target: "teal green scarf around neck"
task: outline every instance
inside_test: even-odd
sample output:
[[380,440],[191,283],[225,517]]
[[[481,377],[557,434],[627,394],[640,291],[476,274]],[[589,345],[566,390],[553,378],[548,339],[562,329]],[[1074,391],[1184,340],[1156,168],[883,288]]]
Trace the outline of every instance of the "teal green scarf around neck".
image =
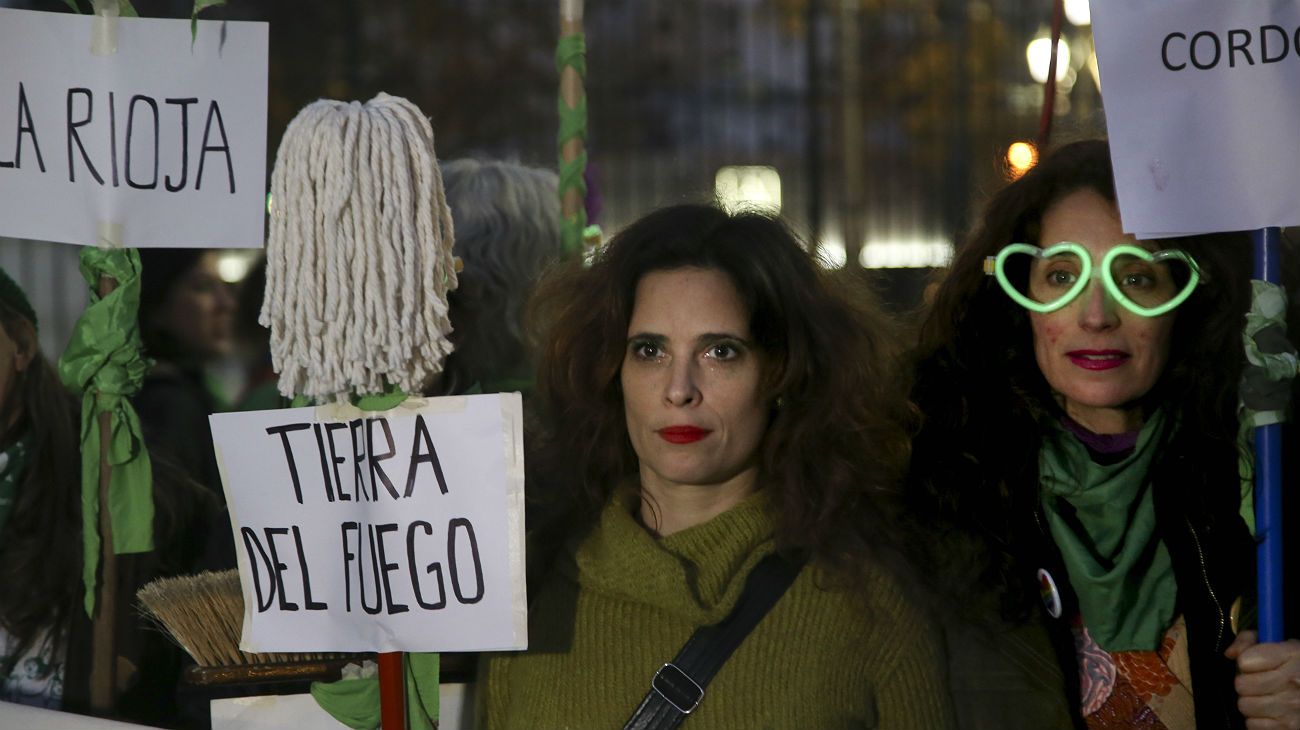
[[1039,458],[1042,503],[1052,538],[1062,554],[1071,585],[1078,597],[1084,623],[1093,639],[1106,651],[1155,650],[1175,616],[1176,586],[1168,549],[1155,533],[1156,522],[1150,472],[1166,423],[1162,413],[1158,411],[1149,418],[1140,431],[1133,453],[1115,464],[1101,466],[1093,461],[1084,443],[1063,428],[1053,429],[1044,440]]

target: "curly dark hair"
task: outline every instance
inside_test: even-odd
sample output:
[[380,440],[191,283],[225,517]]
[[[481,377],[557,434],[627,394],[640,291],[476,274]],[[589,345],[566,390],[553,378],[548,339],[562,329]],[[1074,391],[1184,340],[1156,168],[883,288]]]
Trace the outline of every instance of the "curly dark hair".
[[[924,421],[914,440],[907,492],[914,513],[935,524],[961,547],[946,543],[931,555],[932,569],[946,578],[949,590],[962,594],[982,588],[998,599],[1006,618],[1025,618],[1037,599],[1031,556],[1018,555],[1018,530],[1032,524],[1039,495],[1037,461],[1041,435],[1062,412],[1036,363],[1029,314],[1005,294],[994,279],[984,274],[984,260],[1012,242],[1038,243],[1042,216],[1052,205],[1075,191],[1092,190],[1114,204],[1116,197],[1107,141],[1091,140],[1068,144],[1045,156],[1038,166],[993,195],[975,232],[961,244],[920,329],[912,395]],[[1232,460],[1234,473],[1238,450],[1237,387],[1243,364],[1240,328],[1249,305],[1250,239],[1245,233],[1224,233],[1162,240],[1162,246],[1188,251],[1202,267],[1204,283],[1178,310],[1173,327],[1168,365],[1141,405],[1162,407],[1178,427],[1167,451]],[[1189,484],[1184,499],[1220,506],[1208,514],[1223,513],[1222,505],[1239,494],[1210,494],[1211,489],[1236,489],[1236,485]]]
[[9,448],[24,434],[29,440],[28,463],[0,544],[0,580],[8,587],[0,593],[0,626],[26,648],[43,627],[63,626],[81,593],[81,495],[80,442],[78,404],[64,388],[53,365],[40,353],[33,324],[23,315],[0,302],[0,326],[19,347],[33,355],[31,362],[17,376],[0,412],[0,448]]
[[587,268],[577,262],[551,271],[534,296],[532,315],[540,332],[536,398],[541,427],[529,460],[540,476],[530,484],[545,521],[568,533],[589,526],[616,486],[637,474],[638,462],[627,433],[620,379],[636,285],[649,272],[691,267],[716,270],[728,275],[750,314],[750,331],[765,356],[759,394],[770,401],[780,394],[783,405],[774,409],[760,448],[758,484],[775,492],[778,549],[809,554],[818,565],[851,582],[863,559],[880,559],[903,539],[893,518],[899,483],[908,453],[908,427],[913,413],[896,378],[897,342],[889,320],[857,281],[843,281],[818,267],[796,236],[778,219],[754,212],[730,213],[708,205],[677,205],[648,214],[619,233]]

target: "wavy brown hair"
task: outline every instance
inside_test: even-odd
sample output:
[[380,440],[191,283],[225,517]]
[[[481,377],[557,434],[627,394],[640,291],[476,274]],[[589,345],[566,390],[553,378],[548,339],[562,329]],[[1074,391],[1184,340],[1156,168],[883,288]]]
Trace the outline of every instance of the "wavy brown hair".
[[622,230],[588,267],[575,262],[552,271],[534,296],[532,318],[540,333],[536,398],[540,422],[530,459],[537,473],[530,487],[544,527],[558,525],[560,535],[589,526],[618,483],[636,476],[638,463],[626,430],[620,374],[637,283],[649,272],[689,267],[717,270],[730,278],[750,314],[750,331],[764,355],[761,397],[779,399],[760,447],[758,484],[775,492],[778,549],[805,553],[833,573],[852,579],[857,565],[904,540],[894,519],[897,487],[908,452],[908,424],[912,411],[896,381],[895,336],[890,322],[859,280],[846,281],[821,269],[787,226],[776,218],[752,212],[730,213],[708,205],[678,205],[651,213]]
[[[1108,144],[1101,139],[1068,144],[1045,156],[1038,166],[993,195],[976,230],[961,244],[921,327],[912,397],[923,414],[923,425],[914,439],[908,493],[912,509],[959,544],[944,543],[931,557],[933,571],[946,575],[949,590],[964,595],[975,587],[996,595],[1007,618],[1025,617],[1036,601],[1035,556],[1021,554],[1021,530],[1032,525],[1038,498],[1038,454],[1041,436],[1062,413],[1036,363],[1029,314],[1004,293],[995,279],[984,274],[984,260],[1012,242],[1038,244],[1041,219],[1049,207],[1075,191],[1092,190],[1114,204],[1116,200]],[[1141,405],[1162,407],[1178,428],[1165,452],[1199,454],[1205,458],[1232,460],[1231,473],[1237,460],[1237,386],[1243,366],[1241,330],[1249,299],[1250,247],[1246,234],[1226,233],[1162,240],[1163,247],[1187,250],[1202,267],[1204,284],[1176,311],[1168,365]],[[1188,483],[1180,497],[1196,504],[1192,509],[1213,519],[1235,519],[1236,484]],[[1159,458],[1152,472],[1165,469]]]
[[0,538],[0,586],[0,625],[26,648],[44,626],[63,626],[81,593],[80,449],[77,404],[60,383],[57,372],[39,350],[34,325],[15,310],[0,303],[0,325],[21,350],[34,354],[28,366],[16,375],[10,394],[0,394],[5,402],[0,410],[0,429],[12,419],[13,427],[0,433],[0,448],[8,449],[22,436],[29,438],[26,474],[18,486],[15,504]]

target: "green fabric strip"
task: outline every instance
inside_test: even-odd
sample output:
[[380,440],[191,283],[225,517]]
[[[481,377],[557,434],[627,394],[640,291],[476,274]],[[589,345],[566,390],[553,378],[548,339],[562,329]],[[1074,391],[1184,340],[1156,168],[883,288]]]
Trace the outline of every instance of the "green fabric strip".
[[24,476],[27,459],[31,446],[31,437],[25,437],[18,440],[0,455],[0,544],[2,544],[6,525],[18,495],[18,489],[20,482]]
[[385,411],[396,407],[408,398],[407,394],[394,386],[384,393],[361,396],[354,398],[354,405],[364,411]]
[[1156,517],[1149,473],[1166,424],[1159,410],[1148,419],[1140,432],[1133,454],[1113,465],[1099,465],[1093,461],[1084,443],[1061,427],[1053,429],[1044,440],[1039,459],[1043,506],[1051,535],[1060,550],[1071,584],[1077,594],[1084,623],[1097,643],[1106,651],[1155,650],[1175,617],[1176,587],[1169,550],[1156,535]]
[[[320,707],[341,723],[354,730],[375,730],[380,727],[381,719],[379,680],[377,675],[343,679],[336,682],[313,682],[309,691]],[[436,727],[439,716],[439,693],[440,671],[438,654],[413,653],[404,655],[408,728],[412,730],[431,730]]]
[[[585,150],[573,160],[566,162],[563,158],[563,146],[575,137],[586,141],[588,116],[585,92],[572,107],[567,105],[562,96],[557,101],[559,128],[557,135],[557,146],[560,151],[558,193],[562,202],[569,191],[576,190],[584,199],[587,191],[584,175],[587,164],[587,155]],[[573,68],[585,83],[587,69],[585,59],[586,50],[584,33],[574,33],[561,38],[556,49],[556,68],[562,74],[566,68]],[[576,213],[565,217],[561,222],[562,250],[566,256],[579,255],[584,247],[584,231],[587,226],[586,209],[580,208]]]
[[[108,461],[111,467],[108,500],[115,554],[147,552],[153,548],[152,473],[139,419],[129,400],[139,389],[150,364],[141,354],[137,317],[140,293],[140,260],[136,250],[85,247],[81,251],[80,269],[90,288],[90,303],[76,324],[69,344],[58,366],[63,384],[81,397],[82,498],[85,604],[87,615],[93,615],[100,550],[99,528],[100,414],[109,414]],[[102,275],[116,279],[118,285],[107,297],[99,297],[98,284]]]
[[1300,363],[1295,346],[1287,339],[1286,328],[1287,293],[1281,286],[1260,280],[1252,280],[1252,299],[1242,336],[1248,363],[1243,372],[1240,388],[1239,474],[1241,481],[1241,516],[1254,534],[1255,528],[1253,497],[1254,475],[1254,455],[1253,434],[1256,427],[1280,423],[1287,420],[1292,382],[1300,368]]
[[556,52],[556,69],[561,72],[567,67],[573,67],[585,79],[587,72],[585,59],[586,55],[585,34],[581,33],[573,33],[559,39]]
[[1253,426],[1261,426],[1284,422],[1292,383],[1300,367],[1300,359],[1294,346],[1287,338],[1285,317],[1287,305],[1287,294],[1281,286],[1253,279],[1251,310],[1247,313],[1243,338],[1248,364],[1241,383],[1241,406],[1245,420]]

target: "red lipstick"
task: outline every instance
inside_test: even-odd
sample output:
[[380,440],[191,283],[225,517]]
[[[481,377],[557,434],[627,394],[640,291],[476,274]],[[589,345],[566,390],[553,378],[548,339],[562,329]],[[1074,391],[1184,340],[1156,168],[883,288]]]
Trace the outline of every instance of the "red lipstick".
[[1130,358],[1129,353],[1119,350],[1078,350],[1065,353],[1074,365],[1087,370],[1100,371],[1115,368],[1126,364]]
[[661,438],[672,444],[688,444],[702,440],[710,434],[710,430],[688,425],[676,425],[663,428],[657,431]]

